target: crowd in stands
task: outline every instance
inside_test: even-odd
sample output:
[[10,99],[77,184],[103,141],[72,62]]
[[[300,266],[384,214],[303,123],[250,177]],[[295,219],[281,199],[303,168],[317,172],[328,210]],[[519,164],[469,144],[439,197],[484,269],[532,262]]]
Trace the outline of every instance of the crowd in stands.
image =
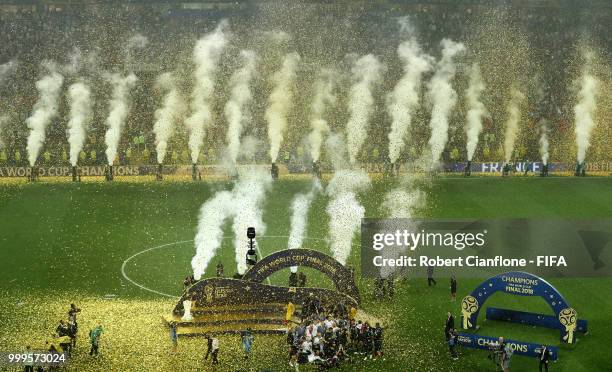
[[[190,57],[195,40],[219,20],[226,17],[237,27],[248,27],[254,15],[262,16],[254,2],[218,2],[202,8],[184,8],[180,2],[163,5],[145,2],[131,3],[123,6],[110,3],[93,6],[86,1],[69,2],[33,1],[21,5],[17,2],[0,5],[0,55],[4,56],[0,64],[12,60],[20,62],[12,78],[14,83],[0,85],[0,96],[5,104],[0,107],[9,116],[3,135],[6,148],[0,151],[0,165],[27,165],[26,146],[28,127],[23,123],[30,114],[38,96],[34,82],[41,77],[41,61],[50,60],[65,64],[76,46],[84,51],[96,51],[100,66],[109,71],[134,68],[139,80],[138,87],[133,91],[128,123],[122,136],[119,154],[119,164],[155,164],[155,139],[151,129],[159,99],[155,93],[155,79],[162,72],[180,69],[187,71],[184,77],[190,77]],[[612,33],[606,32],[611,20],[611,13],[588,7],[576,8],[554,1],[529,7],[529,2],[492,10],[491,2],[466,0],[453,2],[409,2],[401,5],[396,2],[381,3],[366,9],[367,15],[349,26],[368,31],[376,38],[390,50],[398,46],[390,33],[397,34],[397,27],[379,27],[391,12],[410,15],[418,31],[419,41],[427,52],[436,55],[439,41],[446,37],[465,42],[474,39],[482,20],[506,12],[509,22],[518,23],[543,71],[541,78],[545,93],[539,107],[528,108],[536,120],[544,115],[553,125],[570,128],[573,112],[563,97],[568,91],[566,74],[572,70],[576,47],[584,34],[585,23],[604,52],[612,45]],[[95,83],[102,90],[95,92],[94,118],[79,163],[87,165],[105,165],[104,121],[108,111],[108,84],[98,77]],[[46,143],[40,161],[47,165],[67,165],[67,153],[65,117],[67,108],[62,104],[57,124],[49,126]],[[386,133],[373,133],[363,156],[365,162],[379,162],[386,157]],[[222,158],[223,130],[212,128],[207,140],[213,141],[201,155],[202,162],[213,163]],[[181,141],[170,143],[165,162],[169,164],[190,164],[190,158],[184,133],[180,133]],[[123,46],[135,32],[149,37],[149,48],[142,55],[136,52],[128,59]],[[287,163],[307,152],[298,142],[281,151],[279,160]],[[327,16],[343,19],[348,11],[346,6],[319,5]],[[253,121],[254,133],[265,137],[265,122],[258,113]],[[463,136],[455,136],[449,145],[449,158],[452,148],[463,149]],[[537,139],[528,150],[533,158],[538,157]],[[302,54],[307,55],[307,47],[295,46]],[[499,133],[493,142],[500,143]],[[261,159],[267,159],[265,150]]]

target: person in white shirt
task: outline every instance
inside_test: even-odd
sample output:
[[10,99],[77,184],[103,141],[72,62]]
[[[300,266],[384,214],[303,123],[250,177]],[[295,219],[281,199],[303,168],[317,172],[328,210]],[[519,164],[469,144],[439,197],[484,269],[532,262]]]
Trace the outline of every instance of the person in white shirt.
[[317,353],[313,354],[310,354],[308,357],[308,362],[311,363],[322,362],[323,360],[319,355],[318,351]]
[[324,324],[326,329],[331,328],[332,328],[333,324],[333,321],[331,320],[331,316],[328,316],[326,320],[325,318]]
[[212,363],[214,364],[218,364],[218,360],[219,344],[219,340],[215,337],[213,337],[212,340],[212,349],[211,353],[212,357]]
[[312,353],[312,343],[307,339],[303,341],[301,345],[301,348],[304,353],[308,353],[308,354]]

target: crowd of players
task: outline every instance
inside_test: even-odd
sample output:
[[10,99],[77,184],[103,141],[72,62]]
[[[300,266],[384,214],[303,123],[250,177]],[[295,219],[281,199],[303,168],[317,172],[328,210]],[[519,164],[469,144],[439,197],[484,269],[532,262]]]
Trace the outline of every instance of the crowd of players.
[[310,296],[303,302],[300,315],[302,319],[300,323],[290,328],[287,333],[287,343],[289,347],[289,362],[291,366],[310,363],[329,368],[338,366],[341,362],[350,360],[357,355],[364,357],[364,360],[382,358],[383,329],[378,322],[373,326],[367,321],[356,320],[357,311],[355,307],[349,306],[342,302],[335,304],[324,304],[316,296]]

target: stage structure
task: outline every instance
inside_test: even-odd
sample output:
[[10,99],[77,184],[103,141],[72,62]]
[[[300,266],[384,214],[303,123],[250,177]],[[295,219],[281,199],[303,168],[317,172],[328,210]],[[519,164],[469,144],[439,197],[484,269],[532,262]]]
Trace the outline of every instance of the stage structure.
[[[532,274],[518,271],[500,274],[486,280],[469,295],[463,298],[461,303],[462,327],[465,330],[473,329],[478,330],[477,322],[479,314],[488,298],[495,293],[501,292],[513,295],[541,297],[553,310],[554,315],[542,314],[490,307],[486,311],[486,319],[517,323],[537,327],[559,329],[561,342],[571,344],[576,343],[575,332],[587,334],[587,321],[579,319],[576,310],[571,307],[559,292],[553,286],[543,279]],[[463,346],[484,349],[495,347],[498,339],[464,332],[459,334],[458,342]],[[540,351],[541,344],[537,344],[514,340],[507,340],[516,354],[536,357]],[[548,345],[553,360],[557,358],[557,347]]]
[[[324,303],[344,303],[347,309],[351,307],[359,308],[360,296],[352,272],[330,256],[315,250],[305,249],[288,249],[276,252],[258,261],[239,279],[217,277],[200,280],[185,290],[170,316],[163,317],[166,323],[175,322],[177,326],[177,333],[181,336],[198,336],[217,333],[236,333],[249,328],[258,333],[286,333],[285,317],[287,306],[291,301],[297,308],[295,315],[299,316],[302,302],[310,297],[316,297]],[[276,272],[294,266],[312,268],[327,276],[335,286],[335,290],[322,288],[298,287],[287,287],[263,284],[266,279]]]

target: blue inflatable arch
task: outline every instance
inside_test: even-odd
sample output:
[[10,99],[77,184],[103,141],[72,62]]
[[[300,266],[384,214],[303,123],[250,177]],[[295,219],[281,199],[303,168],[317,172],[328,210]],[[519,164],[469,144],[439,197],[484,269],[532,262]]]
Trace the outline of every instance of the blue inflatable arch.
[[575,341],[574,336],[575,332],[587,333],[587,321],[578,319],[576,310],[571,307],[557,289],[545,280],[530,273],[516,271],[500,274],[492,277],[483,282],[469,295],[463,298],[461,303],[462,325],[463,329],[476,329],[478,316],[486,300],[492,295],[498,292],[522,296],[535,296],[540,297],[546,301],[555,315],[548,315],[488,307],[486,314],[486,319],[507,321],[511,322],[556,329],[560,330],[562,342],[571,343]]

